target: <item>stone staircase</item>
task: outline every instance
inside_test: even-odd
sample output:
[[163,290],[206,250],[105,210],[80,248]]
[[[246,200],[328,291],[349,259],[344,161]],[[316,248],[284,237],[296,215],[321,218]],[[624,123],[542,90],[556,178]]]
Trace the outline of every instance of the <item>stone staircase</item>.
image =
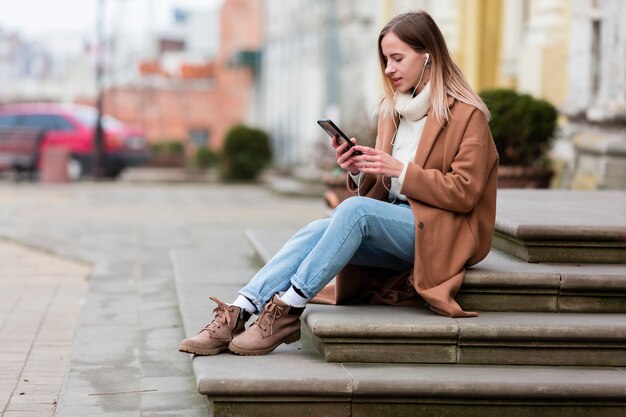
[[[572,193],[568,191],[501,191],[498,200],[497,238],[490,256],[469,270],[457,299],[464,308],[481,311],[480,317],[459,319],[441,317],[419,307],[309,305],[303,316],[303,338],[299,343],[280,347],[272,354],[260,357],[240,357],[228,354],[192,359],[200,392],[208,397],[213,416],[626,416],[626,258],[626,194],[610,192]],[[220,255],[219,241],[205,247],[173,252],[180,306],[186,333],[191,335],[205,324],[212,308],[206,301],[209,293],[229,301],[255,270],[249,249],[242,244],[238,256],[227,259]],[[259,259],[266,262],[295,230],[252,230],[246,235]],[[212,276],[210,270],[217,264],[228,264],[233,276]],[[542,245],[550,257],[539,259]],[[568,263],[559,263],[558,253]]]

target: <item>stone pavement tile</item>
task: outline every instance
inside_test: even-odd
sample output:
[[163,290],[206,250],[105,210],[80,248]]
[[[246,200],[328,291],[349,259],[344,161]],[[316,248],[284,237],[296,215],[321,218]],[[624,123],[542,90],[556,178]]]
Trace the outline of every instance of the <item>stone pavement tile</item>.
[[52,323],[48,325],[43,325],[39,332],[37,334],[37,340],[43,343],[54,342],[64,342],[73,341],[76,333],[75,329],[68,328],[66,324],[59,325]]
[[192,390],[175,392],[148,392],[142,393],[141,400],[141,408],[143,412],[154,411],[165,411],[196,408],[206,410],[206,398],[197,392],[197,388]]
[[16,411],[8,410],[3,413],[3,417],[51,417],[52,415],[47,411],[35,411],[31,410],[25,411]]
[[[226,253],[222,255],[221,252],[216,252],[217,248],[203,246],[198,248],[172,250],[172,254],[177,272],[177,276],[184,276],[186,282],[194,282],[212,284],[234,284],[240,286],[246,284],[250,278],[251,261],[241,256],[236,256],[236,260],[233,264],[233,257]],[[245,247],[247,244],[244,239],[236,244]],[[206,255],[212,253],[220,253],[219,257]]]
[[178,302],[175,296],[169,293],[160,291],[153,293],[147,293],[141,294],[141,313],[170,308],[178,308]]
[[58,392],[59,385],[55,383],[50,383],[46,384],[42,383],[35,384],[28,380],[21,379],[15,388],[16,392],[29,394],[30,393],[36,394],[41,393],[45,393],[54,391],[56,389]]
[[47,384],[45,383],[34,383],[29,379],[25,378],[21,378],[18,382],[15,391],[19,392],[32,393],[39,393],[53,391],[56,386],[57,391],[60,385],[55,382],[59,382],[51,379]]
[[141,400],[140,396],[141,386],[139,375],[139,366],[78,366],[73,368],[69,373],[64,391],[64,403],[74,406],[92,406],[95,410],[99,409],[103,411],[110,412],[139,411]]
[[176,349],[171,350],[145,350],[143,353],[142,362],[181,362],[189,364],[188,359],[188,354],[184,355]]
[[148,377],[141,378],[141,385],[143,390],[155,390],[159,393],[172,392],[193,392],[197,390],[195,377],[192,373],[191,375],[179,376]]
[[15,383],[14,379],[0,379],[0,392],[9,392],[13,391],[15,387]]
[[139,301],[139,297],[135,294],[100,294],[90,291],[85,301],[81,315],[81,323],[87,325],[91,324],[100,325],[122,325],[133,326],[137,324],[139,319],[138,313]]
[[[146,251],[143,256],[142,256],[137,259],[137,267],[144,282],[159,282],[164,283],[166,279],[170,279],[173,277],[173,273],[171,265],[164,261],[169,259],[169,252],[171,246],[167,250],[163,250],[151,252]],[[156,263],[157,259],[163,262]]]
[[45,376],[35,372],[29,371],[30,373],[26,372],[22,373],[20,383],[28,383],[34,385],[55,385],[59,388],[63,382],[65,377],[63,375],[51,376]]
[[26,374],[34,374],[42,376],[62,376],[66,374],[67,368],[67,363],[59,361],[60,362],[53,362],[46,360],[35,360],[31,361],[29,360],[25,365],[22,372],[23,378],[26,379],[27,378]]
[[175,292],[175,288],[173,284],[166,286],[161,285],[155,286],[149,290],[144,290],[140,292],[141,304],[141,310],[144,311],[156,310],[163,308],[172,307],[172,301],[176,299]]
[[10,404],[19,404],[17,403],[26,404],[40,403],[43,404],[56,404],[58,397],[58,392],[48,392],[50,391],[32,393],[32,394],[22,391],[18,391],[16,390],[9,403]]
[[0,381],[11,380],[18,378],[22,371],[23,365],[24,364],[12,362],[0,362]]
[[141,315],[141,322],[140,326],[142,330],[158,329],[159,328],[170,327],[174,328],[180,326],[180,315],[178,307],[171,307],[166,309],[151,311]]
[[141,377],[146,378],[156,377],[185,376],[193,375],[191,370],[189,356],[186,356],[179,352],[180,356],[185,358],[185,360],[164,362],[159,361],[157,362],[142,362]]
[[[109,413],[138,412],[141,410],[141,395],[137,392],[117,392],[109,394],[94,395],[89,393],[83,393],[65,389],[63,393],[63,403],[69,406],[90,409],[94,411],[99,410]],[[68,411],[63,407],[58,407],[57,415],[64,415]],[[92,414],[68,414],[67,415],[81,416],[86,415],[91,416]]]
[[48,412],[51,417],[53,415],[56,408],[56,404],[40,403],[20,403],[10,402],[6,408],[6,410],[11,411],[31,411]]
[[94,406],[63,406],[58,409],[54,417],[73,417],[77,416],[84,417],[142,417],[141,411],[108,411],[92,407]]
[[0,358],[7,353],[17,353],[27,351],[31,348],[32,344],[32,340],[14,340],[8,341],[3,339],[0,343]]
[[99,294],[125,294],[134,293],[137,289],[137,284],[134,279],[124,276],[113,277],[108,275],[100,276],[96,276],[92,275],[89,290]]
[[180,410],[168,411],[142,412],[142,417],[207,417],[208,409],[208,404],[206,408],[184,409]]
[[61,361],[66,360],[71,354],[71,346],[56,346],[45,345],[41,346],[37,344],[30,352],[29,356],[29,360],[40,360]]
[[181,326],[173,328],[161,328],[146,330],[142,331],[142,349],[147,350],[177,350],[180,341],[185,337]]
[[[38,333],[35,343],[33,345],[33,349],[39,349],[46,348],[58,350],[67,349],[73,347],[73,340],[43,340]],[[48,326],[53,326],[52,324]]]
[[142,279],[138,287],[139,293],[148,292],[153,292],[163,288],[173,288],[172,284],[173,282],[173,272],[169,270],[169,273],[161,272],[151,275],[145,272],[142,273]]
[[127,365],[135,362],[139,353],[133,348],[140,344],[139,335],[135,326],[113,325],[109,326],[94,324],[92,325],[84,325],[79,328],[76,335],[75,347],[72,358],[72,363],[78,365]]
[[49,307],[45,318],[64,316],[67,318],[68,313],[73,315],[81,310],[82,306],[82,299],[87,286],[86,282],[76,282],[78,283],[67,284],[57,289],[55,296]]
[[9,401],[12,395],[12,391],[0,391],[0,409],[4,409],[6,405]]
[[10,362],[21,363],[25,362],[28,356],[28,351],[22,351],[18,352],[2,352],[2,358],[1,358],[3,362]]

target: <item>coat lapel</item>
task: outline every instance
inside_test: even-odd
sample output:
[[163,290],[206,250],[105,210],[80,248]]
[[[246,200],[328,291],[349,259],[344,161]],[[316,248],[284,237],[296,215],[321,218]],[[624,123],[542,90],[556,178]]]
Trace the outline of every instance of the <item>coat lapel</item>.
[[425,124],[416,153],[414,162],[421,167],[423,167],[433,147],[437,137],[442,128],[442,127],[430,113],[426,120]]

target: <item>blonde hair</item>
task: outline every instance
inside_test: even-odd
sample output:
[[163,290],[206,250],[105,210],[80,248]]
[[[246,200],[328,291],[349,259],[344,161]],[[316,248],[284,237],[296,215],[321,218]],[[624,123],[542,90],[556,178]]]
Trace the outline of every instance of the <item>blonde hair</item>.
[[378,38],[378,47],[379,61],[386,101],[384,110],[395,112],[395,89],[390,79],[385,73],[387,60],[382,51],[381,43],[384,36],[391,32],[417,52],[429,52],[430,72],[431,108],[435,118],[442,126],[449,121],[450,113],[447,101],[448,95],[460,101],[474,106],[484,113],[488,121],[490,117],[490,113],[484,102],[470,86],[461,70],[452,58],[447,48],[445,40],[439,28],[430,15],[423,11],[400,14],[389,21],[381,31]]

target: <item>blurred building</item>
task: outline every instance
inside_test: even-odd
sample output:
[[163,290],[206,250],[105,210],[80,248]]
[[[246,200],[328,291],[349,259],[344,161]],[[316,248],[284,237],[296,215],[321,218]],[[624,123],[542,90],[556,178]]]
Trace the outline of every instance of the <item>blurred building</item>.
[[216,149],[220,147],[227,129],[245,120],[251,98],[255,63],[240,62],[239,58],[249,52],[255,56],[261,44],[259,1],[237,0],[225,0],[220,9],[208,11],[178,10],[173,11],[174,25],[170,30],[152,35],[149,48],[139,57],[128,57],[128,53],[121,53],[115,58],[116,68],[111,74],[104,102],[105,111],[125,121],[143,125],[151,142],[170,140],[180,141],[197,146],[208,146]]
[[569,120],[562,141],[573,148],[573,163],[569,164],[566,178],[572,188],[587,189],[602,188],[626,189],[626,2],[618,0],[577,0],[572,3],[568,50],[568,75],[567,94],[560,107]]
[[561,109],[564,121],[553,155],[560,172],[557,186],[579,188],[626,188],[626,34],[623,23],[626,19],[626,3],[619,0],[299,0],[288,1],[264,0],[265,40],[263,47],[261,75],[255,120],[269,130],[273,138],[279,165],[310,167],[318,143],[327,139],[314,122],[319,118],[332,117],[348,130],[370,115],[382,94],[376,58],[377,34],[386,21],[398,13],[420,9],[428,11],[440,26],[453,55],[476,90],[497,87],[510,87],[548,100]]
[[[382,94],[376,47],[379,30],[390,18],[403,11],[422,9],[429,11],[438,22],[458,60],[465,62],[466,71],[474,83],[486,86],[495,84],[495,64],[499,56],[489,53],[499,41],[498,28],[499,1],[496,7],[471,1],[443,0],[397,0],[296,0],[288,2],[277,0],[264,0],[265,30],[261,76],[261,112],[257,115],[259,120],[272,134],[278,165],[303,166],[308,170],[313,168],[312,161],[319,144],[329,140],[314,122],[321,118],[332,118],[350,134],[359,137],[370,132],[375,122],[374,112]],[[481,35],[472,37],[463,36],[475,25],[486,25]]]
[[570,188],[626,188],[626,2],[617,0],[224,0],[218,9],[171,11],[172,23],[168,28],[150,28],[144,33],[129,33],[134,22],[125,20],[132,2],[119,2],[120,12],[112,19],[104,46],[78,39],[86,45],[74,54],[58,53],[58,46],[71,41],[61,34],[35,40],[0,31],[0,102],[34,100],[95,102],[94,62],[96,53],[105,53],[105,110],[125,121],[144,125],[150,141],[175,140],[218,148],[229,126],[244,121],[263,127],[271,133],[277,165],[314,171],[314,159],[328,139],[314,121],[330,116],[352,135],[360,138],[372,133],[373,113],[382,94],[376,47],[378,34],[383,25],[398,13],[422,8],[432,15],[444,33],[451,52],[477,91],[494,87],[510,87],[549,100],[562,111],[561,129],[552,153],[560,175],[555,186]]
[[278,0],[264,0],[265,33],[263,46],[260,85],[260,97],[257,101],[259,110],[255,115],[260,124],[270,131],[274,144],[276,163],[280,165],[291,166],[310,161],[317,143],[324,139],[315,121],[321,118],[330,117],[340,123],[354,119],[361,113],[370,113],[379,93],[377,84],[376,57],[371,54],[379,24],[380,7],[371,7],[379,2],[348,0],[296,0],[287,2]]
[[[81,39],[69,34],[60,33],[32,39],[26,38],[15,32],[5,32],[0,27],[0,104],[5,103],[31,101],[71,101],[80,96],[92,96],[96,93],[93,81],[93,66],[87,50],[83,47]],[[77,52],[65,52],[70,49]]]

